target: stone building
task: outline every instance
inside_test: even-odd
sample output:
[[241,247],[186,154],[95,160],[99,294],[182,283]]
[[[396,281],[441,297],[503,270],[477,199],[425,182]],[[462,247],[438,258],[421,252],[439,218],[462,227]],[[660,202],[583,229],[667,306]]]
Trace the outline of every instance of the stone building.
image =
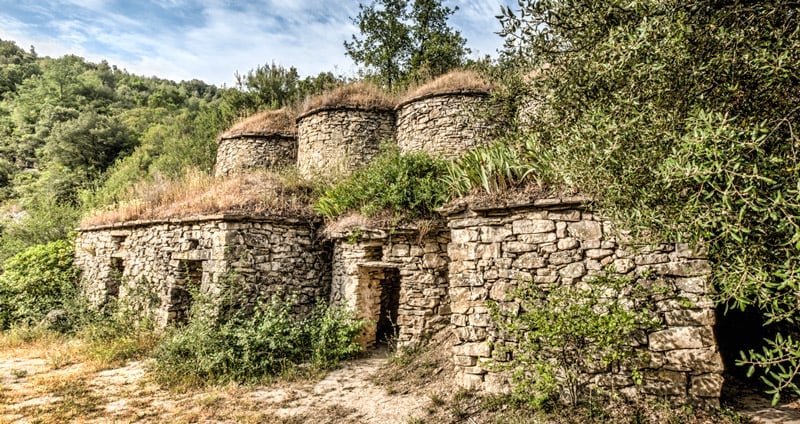
[[365,84],[356,84],[342,87],[331,93],[319,96],[310,100],[305,109],[296,119],[298,130],[298,152],[297,167],[301,175],[306,177],[346,175],[367,163],[378,154],[382,143],[393,143],[395,131],[395,118],[392,101]]
[[237,123],[218,137],[218,147],[215,168],[215,177],[222,177],[242,170],[255,168],[276,169],[294,167],[297,161],[297,132],[294,118],[287,110],[260,112]]
[[585,198],[554,198],[501,207],[471,207],[462,203],[444,212],[451,232],[451,241],[448,247],[451,326],[458,339],[454,352],[454,362],[459,369],[459,381],[463,387],[493,391],[501,390],[508,385],[504,375],[495,371],[491,364],[506,360],[496,352],[506,341],[494,330],[489,314],[488,302],[496,302],[502,310],[515,311],[514,302],[507,297],[521,282],[531,282],[536,285],[576,285],[612,269],[615,274],[628,277],[636,286],[647,287],[656,284],[667,289],[657,294],[654,312],[662,323],[661,327],[643,334],[636,346],[650,360],[641,367],[643,385],[637,386],[631,377],[609,369],[588,371],[587,380],[598,386],[613,386],[629,397],[651,396],[678,404],[689,403],[717,406],[723,383],[723,365],[714,335],[715,311],[711,297],[710,268],[707,260],[687,245],[670,243],[653,246],[632,246],[617,240],[609,222],[584,207]]
[[[347,305],[372,322],[360,338],[365,347],[389,341],[408,346],[418,344],[437,331],[454,332],[453,362],[459,371],[458,383],[466,388],[492,391],[503,390],[508,381],[491,364],[504,359],[496,352],[507,342],[495,330],[489,316],[489,301],[514,309],[505,296],[522,281],[553,285],[577,285],[610,268],[640,285],[655,279],[671,288],[654,309],[664,325],[637,340],[637,348],[650,358],[643,368],[643,384],[637,387],[630,378],[611,370],[587,370],[591,382],[599,386],[613,384],[629,396],[656,396],[676,403],[717,404],[720,395],[723,367],[714,333],[714,304],[710,298],[709,263],[686,245],[667,243],[656,246],[631,246],[617,239],[608,222],[586,208],[584,199],[535,199],[527,203],[481,207],[458,202],[441,211],[440,219],[423,226],[404,228],[353,228],[324,235],[314,218],[224,215],[153,221],[137,221],[79,229],[76,241],[76,264],[83,270],[83,289],[96,305],[143,290],[152,301],[141,305],[162,325],[184,320],[195,292],[218,293],[232,274],[244,280],[243,300],[250,303],[275,294],[295,297],[301,310],[321,300]],[[395,110],[391,102],[348,88],[306,105],[306,111],[297,117],[297,149],[265,134],[291,136],[288,125],[281,131],[258,129],[254,121],[221,135],[216,175],[226,175],[239,168],[283,166],[294,162],[303,176],[348,173],[377,155],[380,142],[396,139],[403,151],[425,151],[449,158],[484,141],[485,122],[474,121],[473,109],[485,108],[486,90],[436,91],[410,97]]]
[[396,140],[401,152],[414,152],[423,151],[433,155],[451,159],[459,157],[463,153],[488,141],[491,126],[488,120],[489,110],[488,91],[477,89],[459,89],[426,93],[408,98],[400,103],[396,108],[397,118]]
[[299,310],[309,309],[320,299],[328,296],[331,283],[331,244],[317,240],[317,222],[301,219],[222,215],[178,219],[128,222],[80,229],[76,239],[76,264],[82,271],[83,290],[94,305],[102,305],[111,298],[120,298],[135,303],[161,326],[185,320],[192,302],[192,293],[201,292],[212,296],[222,290],[233,276],[244,286],[238,288],[240,306],[276,295],[287,296],[296,299]]

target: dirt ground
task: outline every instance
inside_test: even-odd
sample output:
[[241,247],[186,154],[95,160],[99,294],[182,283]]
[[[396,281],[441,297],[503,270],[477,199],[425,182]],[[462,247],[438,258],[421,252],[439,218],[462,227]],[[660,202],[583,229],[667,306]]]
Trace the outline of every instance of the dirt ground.
[[268,386],[245,387],[237,385],[178,393],[162,389],[147,379],[145,362],[137,361],[113,369],[99,369],[85,363],[57,364],[44,352],[14,350],[0,352],[0,423],[56,423],[69,422],[92,423],[123,422],[152,423],[170,422],[239,423],[273,422],[284,423],[406,423],[430,401],[423,394],[391,393],[368,379],[386,362],[386,352],[379,352],[369,357],[350,361],[317,382],[301,381]]
[[[166,390],[149,380],[145,362],[136,361],[108,369],[73,359],[69,346],[47,346],[43,348],[0,349],[0,423],[163,423],[355,423],[492,422],[476,401],[452,402],[453,391],[448,382],[451,371],[442,349],[433,348],[434,354],[422,355],[403,366],[386,367],[392,361],[386,351],[373,352],[370,356],[351,361],[320,379],[291,381],[253,387],[234,385],[178,392]],[[732,406],[758,424],[800,423],[800,400],[794,400],[773,408],[767,399],[755,392],[739,388]],[[525,419],[516,422],[531,422]]]

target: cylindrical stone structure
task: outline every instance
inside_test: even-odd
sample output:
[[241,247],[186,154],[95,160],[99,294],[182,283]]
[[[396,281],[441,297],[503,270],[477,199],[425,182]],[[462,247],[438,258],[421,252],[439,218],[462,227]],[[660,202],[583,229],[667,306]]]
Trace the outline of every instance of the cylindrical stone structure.
[[282,110],[261,112],[239,122],[219,136],[215,168],[215,176],[220,177],[234,174],[243,170],[256,168],[269,169],[276,169],[294,166],[297,160],[297,134],[294,118],[287,110]]
[[[462,81],[456,81],[446,85],[435,80],[429,84],[421,87],[411,94],[396,107],[396,140],[401,152],[416,152],[421,151],[444,158],[456,158],[466,151],[487,142],[491,128],[489,97],[489,86],[476,75],[470,75],[472,84],[467,84]],[[443,79],[452,78],[447,74]],[[460,88],[457,83],[464,84]]]
[[297,117],[298,139],[298,156],[297,163],[299,172],[303,177],[334,176],[346,176],[356,169],[366,164],[378,154],[382,143],[393,142],[395,129],[395,116],[392,104],[385,98],[369,98],[375,93],[358,93],[359,87],[346,86],[332,93],[326,94],[323,100],[315,102]]

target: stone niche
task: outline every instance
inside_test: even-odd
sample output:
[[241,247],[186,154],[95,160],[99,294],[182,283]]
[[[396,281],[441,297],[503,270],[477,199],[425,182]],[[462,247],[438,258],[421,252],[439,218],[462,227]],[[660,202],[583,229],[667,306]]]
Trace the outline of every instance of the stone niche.
[[630,277],[637,284],[661,284],[671,289],[656,298],[655,311],[662,321],[661,329],[643,333],[633,344],[649,358],[642,368],[643,384],[637,385],[623,373],[607,370],[585,370],[589,383],[601,387],[613,386],[627,397],[666,399],[672,403],[717,406],[723,382],[723,366],[714,335],[714,303],[710,297],[709,264],[703,256],[684,244],[666,243],[655,246],[634,246],[618,241],[608,222],[583,207],[584,199],[543,199],[524,204],[499,208],[472,208],[462,203],[444,211],[451,231],[451,241],[448,247],[451,322],[458,341],[453,350],[454,362],[459,369],[459,384],[468,388],[499,392],[508,388],[506,377],[490,365],[507,359],[494,355],[505,342],[494,328],[487,306],[488,301],[498,302],[501,310],[514,311],[514,302],[506,297],[522,280],[544,285],[577,284],[603,272],[605,267],[613,266],[616,272]]
[[418,229],[370,230],[348,230],[334,235],[333,273],[331,295],[331,302],[354,309],[360,318],[368,319],[370,323],[360,337],[359,342],[367,348],[382,343],[395,343],[399,346],[414,346],[428,336],[449,326],[449,301],[447,274],[448,262],[446,251],[449,240],[449,231],[443,227],[438,227],[421,234]]
[[192,293],[205,293],[212,297],[220,292],[222,286],[235,280],[241,285],[236,302],[246,308],[261,299],[268,299],[275,295],[296,298],[298,314],[310,310],[319,299],[328,298],[331,279],[330,266],[331,244],[317,242],[316,223],[306,220],[282,218],[259,218],[228,215],[217,215],[190,219],[134,222],[79,229],[76,241],[76,266],[82,271],[81,288],[94,305],[100,306],[114,297],[137,306],[152,317],[161,326],[186,320],[192,301]]
[[327,106],[311,110],[297,117],[298,139],[297,165],[301,175],[307,177],[322,175],[346,175],[366,164],[378,154],[382,142],[394,142],[395,120],[394,110],[387,108],[365,108],[350,106],[339,106],[331,107]]
[[215,167],[215,176],[220,177],[233,174],[240,170],[253,169],[276,169],[292,167],[296,164],[297,156],[297,139],[295,135],[272,134],[243,134],[219,139]]
[[397,125],[396,134],[397,144],[402,152],[416,152],[420,151],[446,158],[457,158],[464,152],[487,142],[491,126],[488,120],[488,92],[477,90],[460,90],[462,91],[436,92],[407,99],[396,107],[397,117]]

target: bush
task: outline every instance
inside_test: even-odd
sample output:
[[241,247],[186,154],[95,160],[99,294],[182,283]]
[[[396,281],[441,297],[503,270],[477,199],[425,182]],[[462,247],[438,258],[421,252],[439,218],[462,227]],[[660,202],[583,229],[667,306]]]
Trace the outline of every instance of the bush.
[[512,355],[511,361],[500,367],[511,371],[516,397],[533,406],[539,408],[550,402],[562,399],[574,405],[584,401],[588,389],[586,369],[607,368],[613,364],[618,368],[631,370],[635,381],[639,377],[636,368],[640,356],[630,341],[636,332],[655,328],[660,321],[641,303],[647,299],[647,295],[628,279],[609,274],[587,281],[584,288],[565,286],[549,288],[529,283],[519,288],[514,295],[520,302],[520,314],[503,314],[498,304],[490,304],[491,316],[505,338],[516,341],[513,348],[505,345],[498,346]]
[[[342,309],[320,303],[306,319],[299,319],[291,313],[294,303],[275,298],[271,301],[261,304],[252,311],[234,313],[232,317],[219,319],[207,313],[207,308],[200,306],[193,307],[193,318],[186,326],[172,329],[155,351],[154,371],[158,382],[169,385],[198,385],[231,381],[252,382],[287,371],[296,365],[307,362],[319,369],[328,369],[337,365],[339,361],[360,352],[361,347],[352,340],[362,329],[365,322],[353,319],[352,314]],[[206,309],[204,315],[198,312]]]
[[447,200],[448,194],[447,184],[442,178],[447,172],[447,163],[422,153],[401,154],[395,147],[385,151],[365,168],[357,171],[344,181],[325,191],[314,207],[316,211],[332,219],[350,211],[356,211],[368,216],[373,216],[383,211],[390,211],[396,216],[402,216],[410,218],[429,214]]
[[0,328],[5,329],[12,325],[31,325],[40,321],[51,311],[63,308],[66,300],[72,298],[76,291],[75,285],[79,274],[77,269],[73,267],[74,249],[72,243],[66,239],[30,247],[5,261],[3,265],[4,272],[0,280]]

